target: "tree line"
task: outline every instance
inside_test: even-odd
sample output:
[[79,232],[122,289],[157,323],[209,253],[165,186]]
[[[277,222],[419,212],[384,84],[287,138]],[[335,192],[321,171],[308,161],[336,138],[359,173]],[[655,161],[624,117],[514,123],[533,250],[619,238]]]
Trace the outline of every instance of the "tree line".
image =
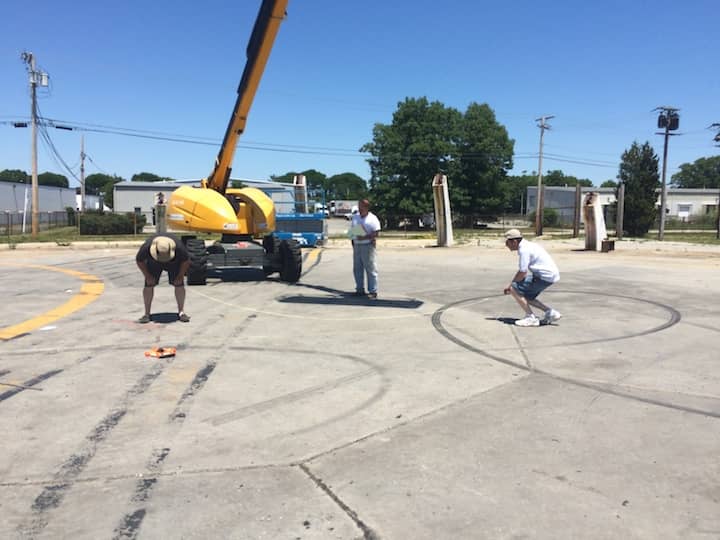
[[[509,172],[513,167],[514,143],[488,104],[472,103],[463,111],[421,98],[407,98],[399,103],[390,124],[375,123],[371,140],[359,149],[369,154],[370,178],[366,180],[351,172],[328,176],[316,169],[272,175],[271,180],[291,183],[295,175],[303,173],[314,196],[325,200],[371,198],[375,211],[392,227],[395,218],[432,212],[433,202],[430,181],[438,173],[447,174],[450,184],[450,200],[453,213],[468,222],[476,216],[488,216],[520,212],[527,187],[537,185],[537,173],[510,176]],[[635,227],[642,230],[655,212],[655,190],[660,187],[657,157],[648,142],[641,144],[636,141],[621,156],[616,179],[603,182],[600,187],[618,187],[618,180],[625,184],[625,222],[631,235]],[[720,188],[720,155],[682,164],[670,181],[671,186],[681,188]],[[112,208],[113,185],[125,180],[117,175],[91,174],[85,179],[86,193],[102,195],[106,204]],[[549,170],[543,177],[543,184],[549,186],[592,186],[592,181],[564,174],[561,170]],[[46,171],[37,177],[41,185],[69,186],[67,177]],[[29,174],[19,170],[0,170],[0,181],[29,183]],[[131,181],[170,181],[174,179],[142,171],[132,176]]]
[[[114,185],[126,180],[120,176],[97,173],[88,175],[85,179],[85,186],[86,194],[90,195],[101,196],[105,205],[111,208],[113,207],[113,193]],[[49,172],[38,174],[38,185],[69,188],[69,181],[66,176]],[[20,183],[27,184],[31,184],[31,177],[26,171],[15,169],[5,169],[0,172],[0,181]],[[131,177],[131,181],[155,182],[164,181],[173,181],[174,179],[167,177],[162,177],[152,173],[146,172],[142,172],[136,174]]]

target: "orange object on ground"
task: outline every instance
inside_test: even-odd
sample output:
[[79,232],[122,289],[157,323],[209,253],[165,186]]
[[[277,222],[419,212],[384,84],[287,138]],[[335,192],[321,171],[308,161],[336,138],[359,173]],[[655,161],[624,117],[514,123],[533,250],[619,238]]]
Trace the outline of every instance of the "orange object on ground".
[[176,347],[154,347],[153,348],[145,352],[145,356],[150,357],[162,358],[167,357],[175,356],[176,352]]

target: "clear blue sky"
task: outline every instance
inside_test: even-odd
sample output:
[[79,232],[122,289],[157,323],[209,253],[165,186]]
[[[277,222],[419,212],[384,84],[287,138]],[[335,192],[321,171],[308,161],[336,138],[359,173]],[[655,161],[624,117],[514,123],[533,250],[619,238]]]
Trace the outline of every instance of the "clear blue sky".
[[[681,164],[720,153],[707,126],[720,120],[720,70],[718,65],[720,4],[717,0],[608,0],[601,2],[556,1],[408,0],[290,0],[287,18],[282,25],[234,160],[233,178],[259,178],[313,168],[329,175],[350,171],[369,179],[369,168],[358,148],[371,140],[374,123],[390,123],[398,103],[408,97],[424,97],[464,111],[470,102],[487,103],[515,141],[515,174],[536,171],[539,136],[535,118],[554,114],[545,137],[544,172],[555,169],[599,183],[616,177],[621,154],[634,142],[650,141],[661,159],[663,139],[657,133],[655,107],[667,105],[680,108],[680,136],[670,138],[668,180]],[[125,177],[144,171],[178,179],[201,178],[210,172],[232,109],[245,60],[245,49],[261,0],[151,1],[104,2],[77,0],[73,2],[8,0],[4,2],[0,38],[0,122],[29,118],[30,105],[27,74],[20,56],[23,50],[34,52],[39,66],[50,75],[51,86],[39,92],[42,116],[95,129],[194,140],[202,145],[98,132],[85,132],[86,174],[101,172]],[[0,125],[0,169],[30,169],[30,129],[16,129],[6,123]],[[78,173],[81,132],[51,129],[48,134],[64,161]],[[44,142],[39,142],[39,170],[71,175],[56,164]]]

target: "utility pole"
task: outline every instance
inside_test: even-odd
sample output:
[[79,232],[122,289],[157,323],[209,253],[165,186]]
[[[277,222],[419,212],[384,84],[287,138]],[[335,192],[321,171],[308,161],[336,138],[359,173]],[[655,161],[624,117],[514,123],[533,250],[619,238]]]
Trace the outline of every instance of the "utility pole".
[[23,52],[20,57],[27,65],[31,94],[31,166],[32,188],[32,214],[31,233],[33,238],[37,238],[39,226],[39,208],[38,185],[37,160],[37,104],[36,89],[38,85],[43,86],[48,86],[48,74],[37,70],[35,58],[33,53]]
[[85,179],[84,172],[85,174],[84,163],[85,158],[84,147],[84,135],[81,135],[81,141],[80,164],[80,183],[81,187],[80,206],[80,212],[84,214],[85,208]]
[[535,226],[536,232],[536,236],[541,236],[543,232],[543,220],[544,194],[542,186],[542,168],[544,131],[550,129],[550,126],[545,122],[548,120],[554,118],[554,116],[542,116],[536,120],[540,129],[539,161],[538,170],[538,174],[536,214],[536,222]]
[[658,118],[658,128],[664,128],[664,132],[656,133],[664,136],[663,166],[662,171],[661,201],[660,204],[660,219],[658,235],[658,239],[662,241],[664,237],[666,210],[666,199],[667,195],[666,178],[668,143],[670,135],[675,135],[668,132],[678,129],[679,125],[679,117],[678,113],[679,109],[665,106],[655,108],[656,111],[660,111]]
[[[717,212],[716,235],[716,239],[720,239],[720,181],[717,189],[719,189],[717,205]],[[716,129],[717,132],[713,140],[717,143],[720,143],[720,123],[713,123],[708,129]],[[720,176],[720,169],[718,172],[718,176]],[[720,144],[715,145],[720,147]]]

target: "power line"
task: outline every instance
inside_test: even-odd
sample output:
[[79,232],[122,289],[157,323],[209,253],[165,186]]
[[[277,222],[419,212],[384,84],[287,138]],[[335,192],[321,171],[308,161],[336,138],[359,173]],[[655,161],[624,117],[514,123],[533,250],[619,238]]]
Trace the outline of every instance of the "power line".
[[[220,140],[206,137],[193,136],[150,130],[143,130],[86,123],[70,122],[42,117],[41,120],[59,129],[117,135],[161,141],[210,146],[216,146],[220,145]],[[370,158],[371,154],[350,149],[307,145],[295,145],[276,143],[269,143],[254,141],[247,141],[239,144],[238,148],[249,150],[343,157],[361,157]],[[577,164],[603,168],[615,168],[619,165],[614,162],[589,158],[571,156],[546,152],[543,157],[549,161]],[[519,152],[513,155],[514,160],[536,159],[540,156],[537,152]],[[490,154],[471,152],[458,156],[465,160],[480,159],[490,156]],[[0,121],[0,124],[8,124],[15,125],[24,123],[24,119]],[[426,154],[412,153],[403,157],[434,157],[436,154]],[[549,144],[546,146],[558,146]]]
[[[53,142],[47,130],[47,124],[43,122],[39,122],[38,125],[41,137],[50,151],[50,155],[59,167],[67,172],[76,180],[80,183],[80,180],[69,165],[65,161],[60,154]],[[42,118],[40,111],[38,106],[38,117]]]
[[566,159],[549,156],[548,154],[545,154],[547,161],[556,161],[577,164],[585,165],[589,166],[605,168],[617,168],[619,163],[617,164],[594,162],[579,160]]
[[[76,131],[80,131],[119,135],[163,141],[212,146],[220,145],[220,140],[208,138],[150,130],[140,130],[96,124],[71,122],[43,117],[42,120],[48,122],[54,127],[68,127]],[[347,157],[361,156],[370,157],[369,153],[346,148],[341,148],[305,145],[297,145],[251,141],[238,144],[238,148],[262,151],[275,151],[279,152]],[[611,162],[556,154],[546,153],[549,159],[556,161],[565,161],[559,158],[565,158],[571,163],[595,166],[617,166]],[[464,159],[489,157],[490,153],[470,152],[459,155]],[[526,153],[520,152],[513,155],[514,159],[538,158],[538,153]],[[435,154],[410,153],[406,157],[434,157]],[[10,121],[1,123],[14,123]]]
[[110,173],[109,173],[97,165],[91,156],[90,156],[86,153],[85,152],[85,157],[102,173],[108,175],[110,175]]

